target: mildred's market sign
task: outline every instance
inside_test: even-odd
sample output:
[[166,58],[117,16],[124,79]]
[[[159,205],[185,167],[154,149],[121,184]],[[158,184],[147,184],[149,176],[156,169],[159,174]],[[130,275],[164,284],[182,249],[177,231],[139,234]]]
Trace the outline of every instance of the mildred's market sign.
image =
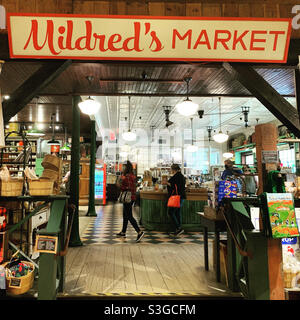
[[264,62],[281,63],[286,62],[288,51],[291,29],[291,19],[241,18],[168,17],[132,16],[102,16],[38,14],[8,14],[7,17],[10,53],[11,58],[75,59],[110,60],[154,60],[219,61]]

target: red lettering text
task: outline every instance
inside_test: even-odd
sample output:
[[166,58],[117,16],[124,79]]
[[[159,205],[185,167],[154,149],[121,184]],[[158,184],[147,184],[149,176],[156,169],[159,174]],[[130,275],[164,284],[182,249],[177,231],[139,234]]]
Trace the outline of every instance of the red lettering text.
[[278,37],[281,33],[283,35],[286,33],[283,31],[271,31],[268,33],[273,34],[275,35],[274,40],[273,47],[273,51],[276,51],[278,39]]
[[266,41],[266,39],[258,39],[254,37],[258,34],[267,34],[267,31],[252,31],[251,35],[250,46],[250,50],[260,50],[262,51],[266,49],[263,47],[254,47],[254,43],[257,42],[265,43]]
[[53,21],[49,20],[47,20],[47,29],[45,39],[41,47],[38,43],[38,24],[37,20],[31,20],[31,31],[28,39],[24,47],[24,50],[26,50],[32,38],[32,42],[34,49],[38,51],[43,49],[47,42],[50,50],[53,55],[57,55],[61,53],[61,51],[55,51],[54,46],[53,36],[54,32],[54,26]]
[[240,43],[243,49],[246,50],[247,50],[245,43],[243,41],[243,37],[250,31],[248,30],[244,32],[238,37],[237,36],[238,31],[236,31],[234,32],[233,41],[233,50],[236,50],[236,47],[238,43]]
[[174,49],[176,45],[176,38],[177,36],[179,40],[184,40],[187,36],[188,38],[188,49],[191,49],[191,41],[192,31],[190,28],[182,37],[176,29],[175,30],[174,28],[173,33],[172,48]]
[[[211,47],[208,37],[206,30],[202,30],[199,35],[197,39],[193,48],[194,49],[195,49],[199,46],[197,45],[206,45],[209,50],[211,49]],[[201,41],[201,40],[204,35],[205,40]]]
[[[217,47],[217,43],[220,42],[226,50],[229,50],[229,48],[226,43],[227,42],[231,39],[231,35],[230,31],[226,30],[216,30],[215,33],[214,49],[218,48]],[[222,34],[226,34],[227,36],[227,38],[219,38],[219,34],[220,35]]]

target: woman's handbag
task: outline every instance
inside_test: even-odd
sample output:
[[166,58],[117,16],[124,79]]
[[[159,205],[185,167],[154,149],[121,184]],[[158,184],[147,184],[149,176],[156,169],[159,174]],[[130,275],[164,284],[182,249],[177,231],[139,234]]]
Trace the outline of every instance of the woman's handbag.
[[176,193],[176,195],[173,195],[173,192],[168,201],[168,202],[167,206],[170,207],[180,208],[180,195],[178,195],[177,186],[175,183]]
[[121,191],[120,195],[118,199],[119,202],[124,203],[130,203],[131,201],[131,191],[125,190],[127,191]]

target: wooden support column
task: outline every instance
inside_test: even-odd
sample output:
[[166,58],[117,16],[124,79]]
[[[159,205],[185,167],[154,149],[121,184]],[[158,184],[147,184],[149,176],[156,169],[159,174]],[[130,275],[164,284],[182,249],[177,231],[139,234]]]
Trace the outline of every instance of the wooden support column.
[[72,129],[72,136],[71,159],[70,192],[70,203],[75,204],[76,210],[74,216],[71,234],[69,244],[70,247],[74,247],[82,245],[79,234],[79,180],[80,158],[80,112],[78,104],[81,100],[80,96],[73,96],[73,106]]
[[296,109],[283,97],[261,76],[251,67],[249,65],[238,63],[223,63],[223,67],[227,70],[234,80],[238,81],[255,97],[277,118],[292,132],[298,137],[300,137],[300,126],[298,113]]
[[263,168],[262,157],[262,151],[277,151],[277,141],[278,133],[276,125],[269,123],[264,124],[256,125],[255,129],[256,149],[257,165],[259,181],[258,194],[261,194],[264,190],[265,187],[264,182],[265,181],[264,176],[265,176],[264,169],[267,171],[276,170],[276,164],[267,164]]
[[[300,120],[300,71],[298,66],[294,71],[294,77],[295,89],[296,105],[298,113],[299,118]],[[300,161],[299,156],[300,158],[300,143],[295,143],[296,161],[296,171],[297,179],[296,184],[299,188],[300,184]]]
[[[284,285],[282,269],[282,252],[281,239],[276,239],[268,238],[266,244],[267,242],[267,261],[268,265],[267,268],[268,272],[269,292],[269,296],[270,300],[284,300]],[[262,163],[262,151],[273,151],[277,150],[277,140],[278,134],[276,125],[268,123],[264,124],[260,124],[255,127],[256,149],[256,153],[258,169],[259,179],[259,187],[258,194],[262,193],[265,187],[264,182],[264,178],[268,171],[272,170],[276,170],[276,164],[265,164],[265,167]]]
[[72,64],[72,60],[64,60],[57,62],[47,62],[24,82],[21,86],[12,93],[10,99],[3,102],[3,118],[6,123],[14,116],[19,112],[37,95],[65,70]]
[[96,150],[96,135],[95,124],[95,120],[91,120],[91,136],[90,157],[90,168],[89,189],[89,204],[88,209],[87,216],[97,216],[95,208],[95,170]]

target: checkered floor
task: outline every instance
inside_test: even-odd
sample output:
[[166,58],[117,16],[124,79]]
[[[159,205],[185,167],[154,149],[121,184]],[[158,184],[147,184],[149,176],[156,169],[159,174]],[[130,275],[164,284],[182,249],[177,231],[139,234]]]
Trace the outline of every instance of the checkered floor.
[[[81,238],[84,244],[110,244],[110,245],[123,243],[131,244],[135,242],[137,234],[129,222],[128,225],[125,239],[116,237],[116,233],[120,232],[122,228],[122,224],[123,220],[122,215],[122,204],[108,204],[107,206],[97,207],[97,217],[90,217],[91,220],[89,224]],[[145,235],[141,241],[142,244],[162,244],[166,243],[181,244],[203,244],[203,237],[202,232],[186,232],[175,238],[165,232],[151,231],[145,230],[141,225],[141,229],[145,231]],[[135,207],[133,211],[134,216],[139,223],[139,207]],[[214,234],[209,232],[209,241],[213,241]],[[221,234],[221,239],[225,238],[225,234]]]

